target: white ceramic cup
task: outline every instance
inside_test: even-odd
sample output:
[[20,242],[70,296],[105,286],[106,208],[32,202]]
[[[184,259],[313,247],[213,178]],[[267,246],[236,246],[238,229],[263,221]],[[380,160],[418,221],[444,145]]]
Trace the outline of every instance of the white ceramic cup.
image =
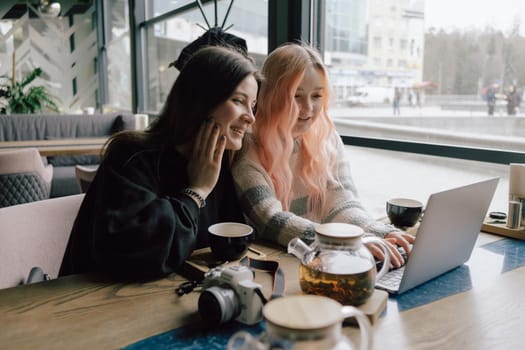
[[147,128],[149,123],[149,116],[146,114],[135,114],[135,130],[143,130]]

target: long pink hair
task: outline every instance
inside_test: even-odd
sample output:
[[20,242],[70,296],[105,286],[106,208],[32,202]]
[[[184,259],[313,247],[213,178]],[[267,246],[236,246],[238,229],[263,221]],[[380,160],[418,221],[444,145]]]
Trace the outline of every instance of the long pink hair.
[[[291,197],[293,199],[292,186],[293,177],[297,177],[306,186],[308,194],[308,209],[319,213],[324,211],[327,184],[334,179],[330,172],[333,162],[330,150],[332,146],[328,140],[335,128],[327,113],[330,96],[330,86],[326,69],[319,54],[315,49],[304,44],[293,43],[281,46],[273,51],[266,59],[262,69],[263,81],[258,98],[258,104],[253,132],[258,145],[257,150],[259,160],[270,176],[275,189],[277,198],[281,201],[284,210],[289,210]],[[303,78],[305,71],[312,66],[323,75],[325,91],[323,97],[321,114],[307,132],[303,134],[299,156],[303,164],[297,173],[293,174],[288,163],[294,149],[294,141],[292,137],[292,130],[299,112],[294,97],[297,89]]]

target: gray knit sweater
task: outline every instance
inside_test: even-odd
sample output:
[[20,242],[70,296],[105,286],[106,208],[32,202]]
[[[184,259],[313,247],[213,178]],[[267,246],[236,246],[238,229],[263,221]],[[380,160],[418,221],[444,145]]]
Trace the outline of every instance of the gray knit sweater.
[[[291,202],[289,211],[284,211],[280,202],[276,197],[273,184],[268,174],[260,164],[254,149],[255,145],[249,136],[245,138],[245,144],[242,151],[238,153],[233,165],[232,172],[237,192],[240,198],[243,209],[251,224],[255,227],[258,237],[275,242],[283,246],[287,246],[289,240],[295,237],[300,237],[309,242],[314,239],[314,228],[317,223],[342,222],[358,225],[363,228],[367,235],[375,235],[381,237],[390,232],[399,231],[394,227],[374,220],[364,208],[359,200],[355,186],[351,176],[349,163],[344,150],[344,145],[339,135],[335,131],[330,140],[334,154],[335,163],[332,169],[340,183],[327,184],[327,209],[322,213],[315,213],[307,209],[307,192],[301,181],[294,181],[292,188],[294,195]],[[299,152],[294,152],[290,160],[290,166],[293,174],[299,168],[300,162]]]

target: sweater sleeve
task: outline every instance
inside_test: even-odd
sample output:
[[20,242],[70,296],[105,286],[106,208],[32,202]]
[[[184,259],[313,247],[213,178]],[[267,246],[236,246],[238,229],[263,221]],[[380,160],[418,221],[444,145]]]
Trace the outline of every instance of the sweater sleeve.
[[260,164],[253,149],[253,143],[246,143],[243,151],[239,154],[234,163],[232,168],[232,172],[236,188],[244,212],[251,222],[257,231],[258,237],[275,242],[282,246],[287,246],[289,241],[295,237],[299,237],[308,242],[312,242],[314,235],[314,227],[315,223],[288,211],[283,211],[281,202],[277,199],[272,182],[268,174]]
[[363,206],[359,198],[358,193],[351,174],[349,161],[344,149],[344,145],[339,135],[335,132],[332,141],[337,154],[335,164],[333,169],[338,181],[327,186],[327,209],[326,214],[322,221],[325,222],[344,222],[356,225],[362,227],[367,234],[372,234],[383,238],[387,233],[399,230],[393,226],[376,221],[366,210]]
[[198,230],[199,209],[192,199],[184,195],[176,193],[168,195],[162,193],[159,176],[156,172],[157,167],[154,160],[143,157],[136,157],[121,167],[107,162],[102,164],[81,208],[74,227],[66,256],[72,263],[69,272],[74,273],[94,270],[104,272],[121,278],[146,279],[158,277],[172,272],[178,268],[194,249]]

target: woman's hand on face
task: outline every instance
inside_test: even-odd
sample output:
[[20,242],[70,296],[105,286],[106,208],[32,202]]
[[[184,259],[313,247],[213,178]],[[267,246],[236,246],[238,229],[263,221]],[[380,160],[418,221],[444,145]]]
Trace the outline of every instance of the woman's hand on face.
[[209,119],[200,128],[194,141],[193,148],[189,162],[187,167],[187,171],[189,180],[189,187],[205,198],[206,198],[216,185],[220,171],[222,159],[226,144],[226,137],[220,135],[220,127],[215,123],[213,119]]

